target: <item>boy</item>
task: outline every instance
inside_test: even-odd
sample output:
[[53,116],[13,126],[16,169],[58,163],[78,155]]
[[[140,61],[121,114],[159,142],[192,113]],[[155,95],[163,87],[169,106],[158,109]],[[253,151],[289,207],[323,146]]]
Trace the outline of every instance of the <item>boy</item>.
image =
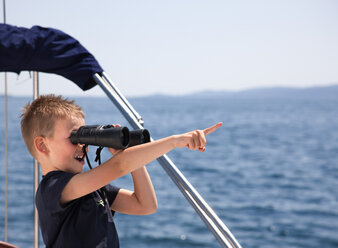
[[[119,247],[118,237],[110,211],[117,211],[121,213],[143,215],[155,212],[157,208],[157,201],[151,180],[145,168],[146,164],[177,147],[187,147],[192,150],[204,151],[206,143],[205,136],[219,128],[223,123],[217,124],[204,130],[198,130],[179,135],[170,136],[153,142],[132,147],[122,150],[109,149],[113,155],[110,159],[90,171],[82,172],[84,166],[82,144],[73,145],[70,140],[70,134],[85,124],[83,111],[77,104],[59,96],[47,95],[40,97],[24,107],[21,122],[22,135],[29,151],[39,162],[42,170],[43,178],[36,193],[36,206],[38,210],[43,239],[47,247]],[[109,183],[118,178],[132,172],[134,192],[112,186]],[[105,187],[106,201],[103,201],[102,192],[101,187]]]

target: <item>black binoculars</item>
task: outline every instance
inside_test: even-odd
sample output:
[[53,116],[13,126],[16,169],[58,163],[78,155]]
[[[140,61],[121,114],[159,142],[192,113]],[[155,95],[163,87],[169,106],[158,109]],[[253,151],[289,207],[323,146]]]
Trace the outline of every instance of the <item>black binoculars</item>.
[[81,126],[78,130],[71,133],[70,139],[73,144],[81,144],[108,147],[116,149],[125,149],[129,147],[145,143],[150,142],[150,132],[146,129],[139,129],[131,131],[126,127],[115,127],[112,125],[88,125],[84,126]]

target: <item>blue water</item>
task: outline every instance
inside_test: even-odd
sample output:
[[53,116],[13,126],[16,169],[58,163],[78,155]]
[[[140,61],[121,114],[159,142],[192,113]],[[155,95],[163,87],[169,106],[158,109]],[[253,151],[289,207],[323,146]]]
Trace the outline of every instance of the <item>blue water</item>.
[[[229,228],[243,247],[338,247],[338,100],[334,99],[287,98],[283,99],[208,98],[167,97],[135,98],[130,100],[145,121],[145,127],[149,129],[155,139],[173,134],[207,127],[219,121],[224,123],[222,128],[209,136],[206,152],[202,153],[181,149],[170,152],[169,156]],[[149,216],[131,216],[116,214],[115,219],[122,248],[136,247],[140,248],[153,247],[219,247],[218,243],[157,162],[153,162],[148,167],[157,193],[159,205],[157,213]],[[33,233],[33,189],[32,180],[33,170],[32,159],[27,152],[20,135],[19,121],[20,109],[28,99],[10,97],[9,102],[9,229],[8,233],[10,242],[21,247],[32,247]],[[84,98],[76,100],[85,110],[88,124],[127,123],[108,100],[99,98]],[[1,129],[0,152],[0,241],[4,238],[4,138],[3,98],[1,98],[0,125]],[[132,189],[130,175],[113,182],[117,185]],[[108,152],[102,155],[107,158]],[[92,161],[95,156],[91,153]]]

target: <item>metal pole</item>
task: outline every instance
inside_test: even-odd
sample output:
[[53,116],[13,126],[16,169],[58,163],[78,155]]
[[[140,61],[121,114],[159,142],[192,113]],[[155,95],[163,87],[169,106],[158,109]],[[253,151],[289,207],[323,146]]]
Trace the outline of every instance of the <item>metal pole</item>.
[[[4,241],[7,242],[8,236],[8,103],[7,82],[7,74],[5,71],[4,76],[4,80],[5,80],[4,84],[5,104],[5,220]],[[5,0],[3,0],[3,13],[4,25],[6,22],[6,5]]]
[[[39,246],[39,232],[38,213],[36,208],[35,199],[35,194],[37,190],[39,183],[39,167],[38,162],[35,158],[34,160],[34,237],[33,242],[34,248],[38,248]],[[38,72],[34,71],[33,74],[33,98],[34,100],[38,98],[39,94],[39,81]]]
[[[112,87],[118,96],[128,108],[134,116],[139,123],[143,126],[144,122],[142,118],[138,112],[136,112],[136,111],[129,102],[119,90],[116,86],[115,88],[112,84]],[[108,85],[113,83],[110,82],[112,82],[108,76],[104,71],[102,74],[102,78],[106,81]]]
[[[192,206],[199,215],[206,225],[216,238],[222,247],[233,248],[240,248],[241,246],[222,221],[218,217],[208,204],[204,200],[198,193],[170,159],[165,155],[157,159],[158,161]],[[130,105],[125,99],[121,99],[121,94],[113,83],[106,77],[102,79],[98,74],[94,74],[94,79],[100,86],[107,95],[115,104],[134,129],[144,128],[138,120],[143,118],[137,118],[136,115],[128,105]]]
[[7,242],[8,236],[8,101],[7,82],[7,73],[5,73],[5,84],[4,89],[5,99],[5,224],[4,241]]
[[7,1],[3,0],[3,14],[4,24],[6,24],[6,2]]

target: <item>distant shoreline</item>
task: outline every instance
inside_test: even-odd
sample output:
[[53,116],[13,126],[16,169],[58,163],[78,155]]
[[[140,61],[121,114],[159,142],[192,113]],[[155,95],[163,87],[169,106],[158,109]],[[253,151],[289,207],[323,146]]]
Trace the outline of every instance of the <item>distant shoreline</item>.
[[[137,96],[130,96],[126,95],[126,97],[131,99],[138,98],[242,98],[293,98],[297,97],[324,98],[338,98],[338,84],[335,84],[327,86],[318,86],[301,88],[291,87],[260,87],[242,90],[233,91],[227,90],[208,90],[178,95],[166,94],[161,93],[157,94],[153,94]],[[71,96],[68,97],[79,98],[103,98],[106,96],[83,96],[77,95]],[[17,96],[9,94],[8,97],[27,98],[25,97],[32,97],[28,95],[21,95]],[[0,97],[3,98],[5,94],[0,94]]]

